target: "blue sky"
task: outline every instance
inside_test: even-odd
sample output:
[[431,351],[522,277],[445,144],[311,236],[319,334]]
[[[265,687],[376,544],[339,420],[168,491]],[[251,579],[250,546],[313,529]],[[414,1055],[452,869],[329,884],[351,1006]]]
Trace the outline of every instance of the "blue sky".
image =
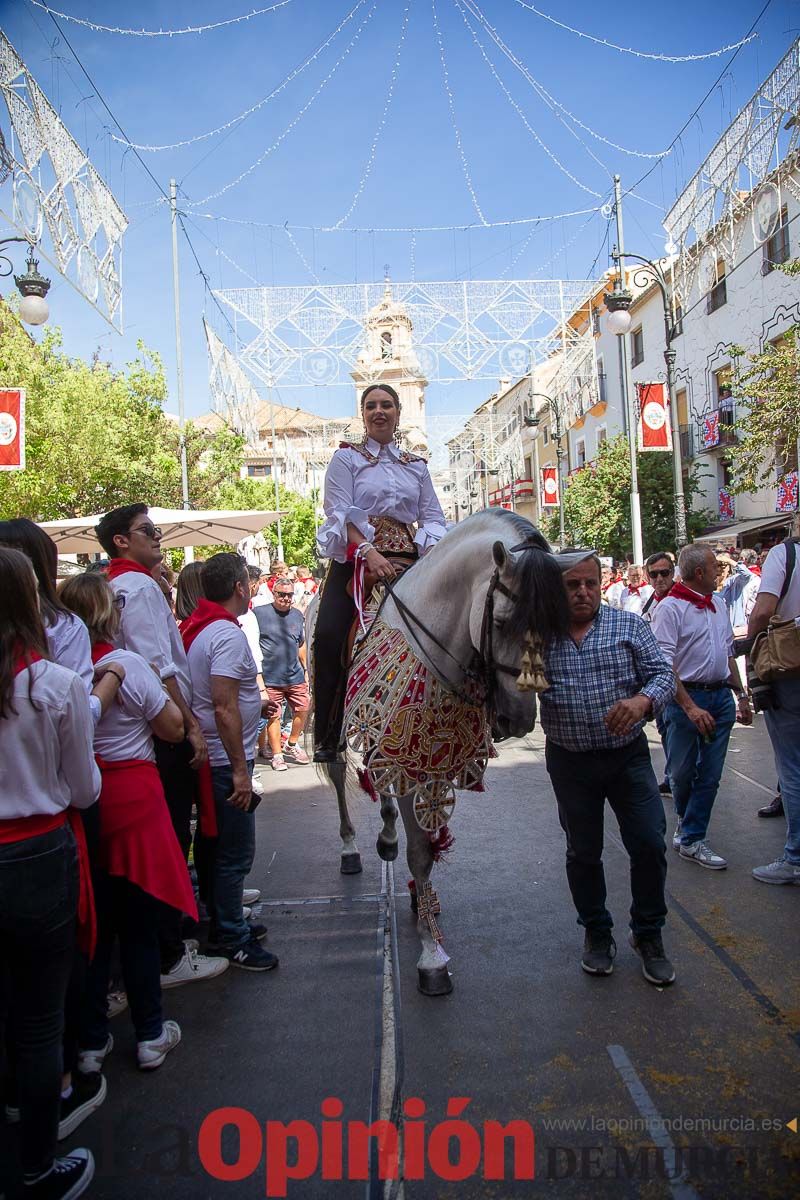
[[[411,0],[394,92],[368,180],[347,223],[364,232],[316,233],[282,227],[332,225],[347,212],[362,180],[386,98],[407,0],[367,0],[327,49],[273,101],[228,133],[184,148],[141,156],[164,187],[176,176],[192,242],[213,287],[290,284],[365,282],[380,279],[387,262],[395,279],[500,278],[580,278],[608,267],[607,221],[598,213],[525,227],[463,229],[477,220],[464,163],[479,207],[489,222],[582,209],[600,203],[565,174],[536,142],[486,66],[453,0],[435,0],[461,148],[453,129],[430,0]],[[202,35],[144,38],[99,33],[62,20],[62,30],[131,141],[156,145],[192,138],[229,120],[268,93],[335,29],[357,0],[292,0],[276,11]],[[117,365],[131,359],[138,338],[161,353],[167,366],[173,410],[175,371],[170,229],[167,209],[139,161],[110,137],[111,122],[47,13],[24,0],[0,0],[0,24],[70,129],[106,178],[132,221],[124,242],[124,335],[120,337],[56,275],[50,295],[53,322],[62,325],[67,352],[87,357],[96,349]],[[513,0],[481,0],[480,9],[536,80],[583,122],[612,141],[633,150],[657,153],[669,144],[731,57],[671,65],[640,59],[591,43],[548,23]],[[727,123],[800,32],[799,0],[773,0],[758,26],[759,38],[743,48],[676,148],[625,202],[626,240],[630,249],[656,255],[664,248],[660,218]],[[614,4],[538,0],[536,7],[584,31],[646,52],[677,55],[705,52],[743,37],[765,0],[674,0],[668,6],[621,0]],[[605,198],[615,171],[631,186],[653,164],[582,134],[602,165],[592,159],[483,33],[482,40],[508,90],[540,138],[569,173]],[[269,0],[139,0],[137,4],[80,0],[53,0],[56,9],[100,23],[158,29],[210,23],[264,6]],[[208,409],[207,363],[201,320],[206,311],[221,333],[226,327],[208,296],[186,245],[180,245],[187,414]],[[328,83],[265,162],[222,196],[190,208],[243,172],[282,134],[330,72],[374,2],[376,10]],[[429,389],[429,412],[466,412],[493,388],[486,382]],[[351,411],[352,392],[338,388],[285,392],[282,400],[328,414]],[[456,231],[415,235],[369,233],[376,226],[453,225]],[[0,207],[10,210],[9,184],[0,187]],[[7,112],[0,101],[0,126],[8,133]]]

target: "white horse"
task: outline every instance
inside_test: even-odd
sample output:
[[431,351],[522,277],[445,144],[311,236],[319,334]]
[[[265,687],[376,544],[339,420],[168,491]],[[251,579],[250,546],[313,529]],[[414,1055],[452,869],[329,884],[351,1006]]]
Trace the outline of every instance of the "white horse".
[[[366,637],[357,643],[349,683],[349,695],[365,662],[378,662],[389,644],[407,643],[413,662],[423,664],[414,681],[429,672],[439,701],[424,715],[430,743],[442,742],[445,749],[453,736],[453,704],[466,702],[463,713],[489,717],[494,741],[526,735],[534,727],[536,712],[535,692],[547,686],[541,674],[541,650],[548,640],[566,629],[566,604],[561,571],[544,538],[527,519],[502,509],[488,509],[458,524],[423,558],[394,583]],[[390,861],[398,857],[397,810],[406,832],[408,866],[413,879],[412,904],[423,949],[417,964],[419,989],[426,995],[441,995],[453,990],[437,919],[440,904],[429,880],[434,862],[450,840],[445,829],[429,821],[431,806],[421,799],[416,783],[398,787],[398,774],[379,769],[374,773],[383,824],[376,843],[379,857]],[[339,806],[342,874],[356,874],[363,868],[346,799],[347,762],[327,763],[322,772],[335,787]],[[350,708],[345,713],[345,735],[362,750],[369,745],[365,766],[386,760],[381,739],[389,731],[375,728],[366,743]],[[316,605],[307,614],[307,643],[311,652]],[[466,786],[462,770],[452,771],[447,785]],[[366,709],[381,716],[372,696]],[[443,807],[448,816],[455,798],[450,787],[451,801]],[[477,754],[481,769],[490,750]]]

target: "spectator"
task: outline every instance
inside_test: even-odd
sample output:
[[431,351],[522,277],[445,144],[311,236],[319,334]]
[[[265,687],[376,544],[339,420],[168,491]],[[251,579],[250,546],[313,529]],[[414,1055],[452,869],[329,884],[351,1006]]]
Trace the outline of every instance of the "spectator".
[[253,658],[238,619],[249,609],[250,589],[246,562],[238,554],[218,553],[204,563],[202,577],[204,596],[181,630],[188,659],[198,718],[208,741],[218,833],[208,904],[212,925],[211,938],[234,966],[261,972],[278,966],[278,958],[258,944],[266,929],[248,925],[243,913],[243,883],[254,862],[255,828],[252,781],[255,748],[262,705]]
[[713,598],[718,566],[713,552],[700,544],[683,547],[678,560],[681,580],[659,604],[651,627],[677,678],[676,697],[665,712],[670,781],[677,819],[672,845],[683,859],[713,870],[725,869],[727,861],[712,850],[705,839],[737,710],[729,691],[738,693],[738,719],[744,724],[752,724],[752,710],[737,677],[730,624],[724,603]]
[[628,567],[626,583],[619,591],[615,605],[623,611],[632,612],[640,616],[646,601],[653,595],[653,587],[645,581],[643,566],[633,564]]
[[176,591],[175,616],[178,622],[185,620],[191,615],[202,595],[201,573],[203,566],[203,562],[193,562],[185,565],[181,570],[178,576]]
[[[774,884],[800,884],[800,677],[788,677],[774,682],[771,686],[775,704],[764,712],[765,720],[778,769],[780,792],[787,822],[787,831],[783,854],[772,863],[752,869],[753,877],[762,882]],[[771,548],[762,567],[761,585],[749,623],[748,636],[753,637],[765,629],[772,617],[785,620],[800,617],[800,570],[797,565],[797,540],[791,539]]]
[[[191,815],[197,792],[197,771],[207,760],[207,748],[200,726],[192,711],[191,680],[183,644],[175,621],[160,588],[149,572],[162,561],[161,530],[148,519],[148,507],[140,502],[107,512],[97,526],[97,538],[111,560],[108,577],[121,606],[119,631],[115,640],[118,647],[136,652],[157,671],[172,701],[177,705],[183,718],[185,738],[176,745],[155,736],[154,743],[157,764],[174,830],[186,859],[191,841]],[[219,973],[219,963],[198,954],[183,942],[181,915],[165,906],[162,910],[160,931],[163,987],[177,986],[212,977]]]
[[605,801],[610,802],[631,862],[631,944],[641,958],[643,974],[653,985],[672,983],[676,974],[664,951],[661,932],[667,912],[664,893],[666,873],[665,819],[642,725],[648,717],[662,709],[675,693],[672,676],[647,625],[636,615],[601,605],[599,559],[589,551],[573,566],[575,553],[565,558],[564,580],[570,615],[569,635],[552,642],[546,654],[545,671],[551,687],[541,695],[541,719],[546,738],[546,764],[558,805],[559,818],[567,839],[567,878],[580,923],[586,930],[581,966],[590,974],[611,975],[616,948],[612,934],[613,920],[606,906],[606,888],[602,859]]
[[[259,608],[255,613],[260,635],[259,679],[262,695],[277,705],[277,711],[267,725],[267,734],[272,755],[272,770],[287,771],[286,757],[298,764],[309,764],[308,755],[298,743],[306,722],[310,703],[307,672],[304,621],[302,614],[293,605],[294,586],[286,576],[276,579],[273,589],[273,606]],[[281,712],[285,700],[292,712],[291,730],[283,754],[281,748]]]
[[62,1109],[62,1044],[66,989],[73,961],[78,916],[85,950],[92,950],[91,901],[85,841],[75,810],[92,807],[100,792],[100,776],[93,758],[94,724],[85,685],[74,672],[48,660],[48,646],[39,611],[36,578],[27,556],[2,546],[0,553],[0,926],[4,949],[0,961],[0,990],[9,1006],[11,1063],[19,1106],[21,1159],[27,1200],[54,1200],[82,1195],[92,1178],[95,1166],[90,1151],[81,1148],[55,1160],[56,1141]]

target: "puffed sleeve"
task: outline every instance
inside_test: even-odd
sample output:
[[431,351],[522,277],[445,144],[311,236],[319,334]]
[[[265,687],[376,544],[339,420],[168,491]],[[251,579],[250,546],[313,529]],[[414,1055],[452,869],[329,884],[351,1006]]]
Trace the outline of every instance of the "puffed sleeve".
[[419,503],[418,528],[414,540],[419,549],[420,555],[424,555],[429,550],[447,533],[445,518],[428,470],[425,465],[422,480]]
[[374,528],[369,522],[368,514],[354,504],[353,470],[346,451],[339,451],[334,454],[326,472],[324,490],[324,508],[326,520],[320,528],[317,537],[319,551],[322,557],[344,561],[347,555],[348,543],[347,524],[355,526],[367,541],[374,541]]

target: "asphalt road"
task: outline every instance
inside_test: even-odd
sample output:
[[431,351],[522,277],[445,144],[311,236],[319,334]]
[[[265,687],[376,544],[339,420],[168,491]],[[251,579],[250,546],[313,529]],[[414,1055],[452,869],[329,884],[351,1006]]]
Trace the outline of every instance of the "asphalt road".
[[[434,874],[455,988],[449,997],[427,999],[416,991],[417,939],[408,904],[404,863],[385,870],[373,851],[379,813],[364,797],[353,801],[365,871],[354,878],[339,875],[336,803],[309,766],[278,775],[262,768],[267,795],[258,811],[258,853],[249,883],[264,890],[260,913],[281,968],[264,976],[231,970],[219,979],[167,992],[164,1010],[182,1024],[183,1042],[160,1070],[149,1075],[135,1070],[133,1033],[126,1013],[114,1020],[115,1048],[107,1060],[108,1100],[66,1145],[89,1145],[97,1157],[96,1200],[239,1198],[260,1196],[392,1198],[505,1197],[780,1198],[800,1195],[800,1134],[786,1126],[800,1115],[800,888],[767,887],[752,880],[749,870],[780,855],[784,822],[756,818],[756,809],[772,795],[775,768],[762,719],[750,730],[736,728],[709,833],[710,844],[730,861],[727,872],[710,872],[669,854],[667,948],[679,977],[670,989],[648,985],[627,942],[628,866],[610,810],[604,859],[619,951],[612,977],[590,978],[579,967],[581,939],[565,882],[563,839],[543,762],[541,734],[504,746],[487,774],[487,793],[460,795],[453,824],[457,845]],[[406,1125],[406,1179],[386,1186],[378,1179],[376,1155],[360,1154],[354,1123],[395,1115],[403,1102],[411,1104]],[[226,1107],[237,1109],[241,1140],[231,1124],[217,1137],[209,1114]],[[498,1158],[496,1130],[485,1122],[515,1122],[518,1138]],[[0,1153],[13,1156],[13,1137],[0,1123]],[[335,1150],[340,1133],[351,1145],[340,1169]],[[205,1166],[197,1153],[202,1122],[207,1130]],[[658,770],[663,757],[653,729],[653,758]],[[287,1122],[301,1141],[286,1150]],[[466,1176],[447,1180],[448,1160]],[[528,1179],[531,1140],[536,1178]],[[503,1179],[485,1178],[488,1162]]]

